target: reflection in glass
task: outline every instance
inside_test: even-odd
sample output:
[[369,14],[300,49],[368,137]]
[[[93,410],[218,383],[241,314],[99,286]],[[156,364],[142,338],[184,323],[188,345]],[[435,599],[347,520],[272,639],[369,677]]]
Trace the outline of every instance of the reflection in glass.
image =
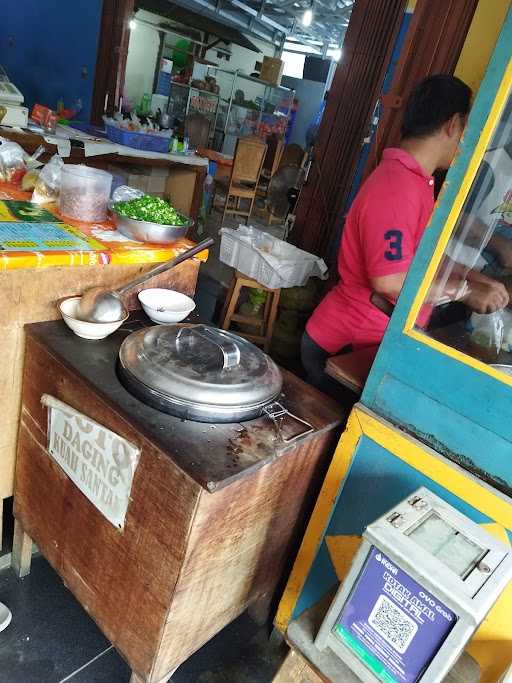
[[510,94],[462,209],[428,294],[417,318],[417,326],[429,335],[450,346],[492,364],[512,365],[512,310],[504,304],[512,294],[512,97]]

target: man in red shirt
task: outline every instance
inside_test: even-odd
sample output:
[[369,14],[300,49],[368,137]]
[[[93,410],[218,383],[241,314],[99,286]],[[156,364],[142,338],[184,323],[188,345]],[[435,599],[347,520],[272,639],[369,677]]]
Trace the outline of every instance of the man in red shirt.
[[[471,90],[464,82],[452,76],[438,75],[425,79],[413,92],[406,106],[400,147],[386,149],[380,163],[362,186],[347,215],[338,260],[339,282],[323,299],[308,321],[301,346],[302,361],[310,383],[332,395],[340,397],[340,385],[325,374],[325,363],[328,357],[348,347],[356,349],[381,343],[389,318],[369,301],[373,291],[394,302],[399,295],[409,267],[434,208],[434,172],[438,169],[447,169],[455,156],[470,108]],[[466,303],[477,312],[491,312],[507,305],[508,297],[504,286],[483,276],[475,276],[475,281],[467,295]]]

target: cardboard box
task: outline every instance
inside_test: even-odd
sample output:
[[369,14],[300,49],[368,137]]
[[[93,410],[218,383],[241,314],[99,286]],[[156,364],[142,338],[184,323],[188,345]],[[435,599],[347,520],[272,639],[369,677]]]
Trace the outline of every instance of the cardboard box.
[[170,172],[168,167],[123,167],[111,165],[108,170],[116,177],[122,180],[122,184],[152,195],[162,197],[164,196],[165,191]]
[[167,176],[149,176],[147,184],[147,192],[150,194],[159,194],[163,195],[166,189],[167,180]]
[[280,85],[284,68],[284,63],[281,59],[264,56],[260,75],[260,79],[275,85]]

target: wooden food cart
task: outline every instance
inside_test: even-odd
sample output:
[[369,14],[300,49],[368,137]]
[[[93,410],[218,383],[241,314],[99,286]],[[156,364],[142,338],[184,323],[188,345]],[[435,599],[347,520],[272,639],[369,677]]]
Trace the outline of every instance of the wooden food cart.
[[[115,241],[114,226],[109,223],[94,226],[65,220],[79,229],[85,238],[93,238],[98,247],[91,251],[0,251],[0,330],[2,337],[2,363],[0,369],[0,382],[3,388],[0,399],[0,530],[2,525],[2,502],[13,494],[14,471],[21,399],[21,384],[24,348],[23,324],[60,318],[56,302],[66,297],[80,294],[89,287],[96,286],[117,287],[156,264],[169,259],[192,244],[187,238],[167,246]],[[193,297],[195,290],[200,260],[192,259],[152,281],[145,286],[168,286]],[[0,183],[0,200],[29,200],[30,195]],[[128,303],[130,308],[139,307],[135,294]],[[0,220],[8,220],[4,214]]]
[[[247,607],[256,603],[258,612],[268,607],[300,538],[338,435],[339,411],[336,404],[291,374],[284,371],[283,400],[289,410],[314,428],[292,444],[281,441],[271,420],[265,416],[242,423],[210,424],[181,419],[158,411],[134,397],[120,382],[116,370],[119,347],[126,335],[139,326],[136,318],[105,340],[92,343],[76,338],[60,321],[28,325],[23,386],[23,400],[16,475],[14,567],[21,576],[29,571],[32,539],[132,669],[132,681],[166,681],[176,667]],[[64,411],[78,410],[80,424],[91,419],[140,450],[140,459],[135,469],[124,524],[111,523],[87,495],[87,485],[66,475],[63,461],[50,456],[48,411],[41,400],[62,401]]]
[[[335,590],[347,576],[366,527],[419,487],[426,487],[510,548],[512,537],[512,393],[512,352],[503,348],[491,364],[480,359],[465,322],[438,321],[425,330],[415,323],[438,273],[442,273],[445,252],[452,239],[461,239],[469,212],[479,210],[472,191],[489,178],[482,162],[487,152],[510,142],[512,126],[512,11],[510,11],[475,102],[457,159],[449,170],[444,190],[419,248],[362,393],[361,402],[353,409],[317,502],[278,611],[276,625],[295,650],[275,681],[291,680],[294,675],[313,681],[345,680],[339,677],[326,675],[326,667],[318,677],[320,655],[327,656],[313,644]],[[462,679],[496,683],[512,663],[512,587],[509,583],[470,640],[465,651],[476,660],[482,673],[463,674]],[[487,225],[497,227],[500,212],[506,213],[510,194],[510,176],[495,168],[495,184],[506,183],[503,196],[492,206]],[[326,665],[338,668],[344,663],[334,655]],[[368,680],[376,672],[366,663]]]

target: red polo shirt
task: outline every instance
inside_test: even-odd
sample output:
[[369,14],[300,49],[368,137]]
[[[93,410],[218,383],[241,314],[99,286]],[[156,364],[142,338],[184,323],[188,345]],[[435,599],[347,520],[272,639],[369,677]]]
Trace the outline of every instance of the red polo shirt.
[[407,272],[434,207],[434,180],[409,153],[398,148],[385,149],[381,162],[364,183],[352,205],[346,219],[338,260],[339,282],[326,296],[315,310],[306,327],[308,333],[317,344],[331,355],[350,344],[356,348],[381,343],[389,318],[370,303],[371,288],[370,278]]

